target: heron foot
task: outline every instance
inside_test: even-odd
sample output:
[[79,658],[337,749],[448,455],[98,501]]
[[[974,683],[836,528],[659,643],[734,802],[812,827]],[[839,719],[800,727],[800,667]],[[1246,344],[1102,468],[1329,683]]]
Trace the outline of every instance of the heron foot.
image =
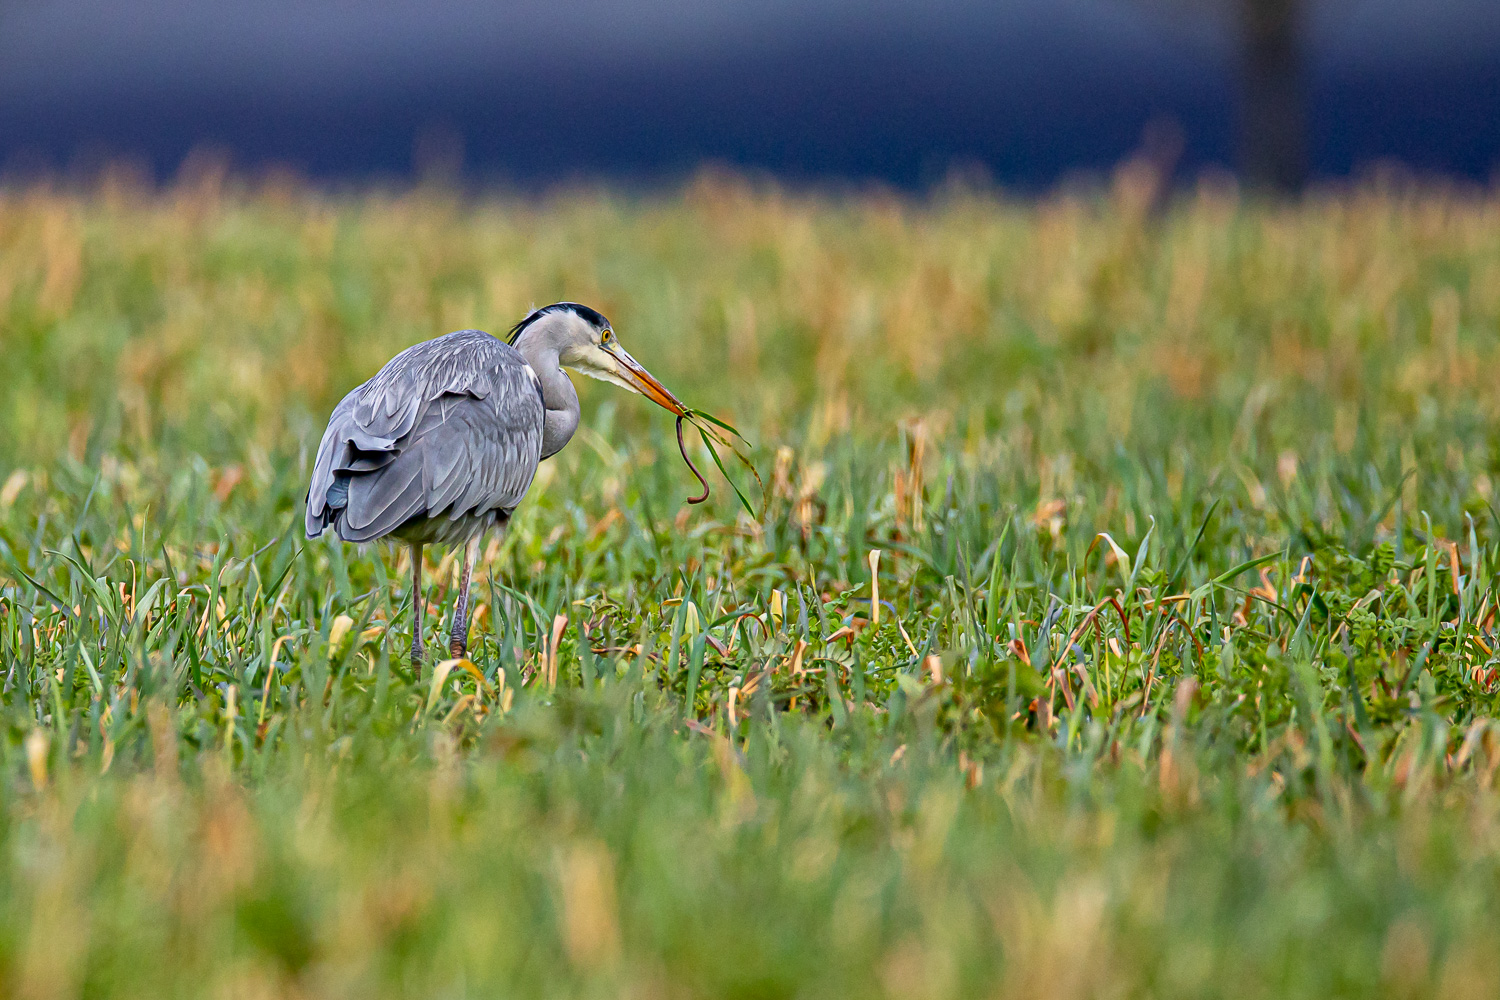
[[479,538],[470,539],[465,549],[460,576],[457,599],[455,603],[450,636],[449,650],[453,659],[466,659],[469,618],[469,598],[472,568],[476,560]]

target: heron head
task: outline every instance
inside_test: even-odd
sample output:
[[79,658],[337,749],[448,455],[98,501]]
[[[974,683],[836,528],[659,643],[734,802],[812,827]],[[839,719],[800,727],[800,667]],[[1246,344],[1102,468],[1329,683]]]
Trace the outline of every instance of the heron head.
[[512,329],[510,342],[520,347],[523,341],[534,342],[556,351],[559,364],[591,377],[612,383],[630,391],[641,394],[676,415],[685,415],[686,407],[623,348],[608,319],[594,309],[576,303],[560,302],[535,310]]

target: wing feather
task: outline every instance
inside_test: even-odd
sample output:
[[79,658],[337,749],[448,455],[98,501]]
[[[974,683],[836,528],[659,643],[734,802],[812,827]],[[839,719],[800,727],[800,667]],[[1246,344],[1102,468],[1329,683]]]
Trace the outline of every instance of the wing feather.
[[361,542],[371,541],[390,533],[423,511],[425,496],[420,452],[404,452],[379,472],[351,476],[346,510],[336,523],[338,535],[346,541]]

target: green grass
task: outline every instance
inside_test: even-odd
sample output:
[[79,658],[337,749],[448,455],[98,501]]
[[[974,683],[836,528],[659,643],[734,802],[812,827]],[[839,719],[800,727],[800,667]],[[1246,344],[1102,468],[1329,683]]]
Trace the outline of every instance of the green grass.
[[[440,190],[333,196],[206,175],[154,193],[115,176],[86,191],[0,189],[0,726],[0,994],[22,997],[592,996],[699,997],[1487,996],[1500,992],[1500,710],[1497,365],[1500,360],[1500,199],[1492,193],[1370,187],[1269,207],[1208,185],[1151,213],[1152,178],[1128,164],[1104,191],[1019,202],[957,189],[919,201],[803,196],[709,176],[670,198],[575,191],[540,201],[462,200]],[[535,302],[582,300],[609,314],[629,350],[684,399],[741,427],[766,489],[729,464],[758,507],[751,519],[721,477],[699,508],[666,415],[605,385],[582,385],[584,422],[477,572],[473,672],[411,671],[409,571],[400,552],[303,540],[299,512],[311,450],[335,400],[407,343],[466,325],[502,330]],[[429,549],[432,610],[446,609],[454,560]]]

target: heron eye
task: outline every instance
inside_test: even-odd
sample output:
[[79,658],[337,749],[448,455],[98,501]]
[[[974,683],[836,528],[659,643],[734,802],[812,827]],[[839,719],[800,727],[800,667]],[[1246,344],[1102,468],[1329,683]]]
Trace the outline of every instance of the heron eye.
[[610,343],[613,337],[612,330],[606,329],[602,332],[601,339],[601,343],[606,344]]

